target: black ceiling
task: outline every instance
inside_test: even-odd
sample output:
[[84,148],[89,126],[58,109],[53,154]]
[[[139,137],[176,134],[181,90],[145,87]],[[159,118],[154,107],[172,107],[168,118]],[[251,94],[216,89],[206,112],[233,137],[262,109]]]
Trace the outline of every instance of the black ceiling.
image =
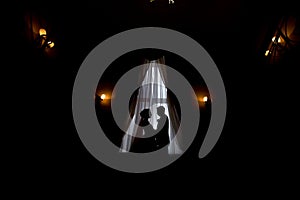
[[41,18],[45,21],[47,27],[51,27],[51,34],[55,41],[56,47],[58,54],[65,57],[69,56],[76,59],[81,62],[84,58],[97,44],[111,36],[122,31],[137,27],[154,26],[169,28],[177,30],[191,37],[197,41],[210,53],[217,64],[222,65],[232,64],[232,60],[243,63],[256,60],[261,47],[267,43],[269,39],[267,33],[272,32],[275,28],[281,16],[287,13],[295,13],[290,8],[289,11],[274,12],[276,5],[266,2],[261,5],[253,3],[246,3],[239,0],[231,0],[227,1],[217,0],[210,1],[188,0],[176,0],[174,4],[169,5],[167,0],[156,0],[152,2],[149,0],[129,0],[127,1],[89,1],[68,3],[64,4],[60,1],[50,1],[29,2],[17,1],[15,8],[12,13],[13,25],[14,29],[16,23],[18,28],[16,38],[20,37],[25,32],[24,27],[24,16],[29,13]]

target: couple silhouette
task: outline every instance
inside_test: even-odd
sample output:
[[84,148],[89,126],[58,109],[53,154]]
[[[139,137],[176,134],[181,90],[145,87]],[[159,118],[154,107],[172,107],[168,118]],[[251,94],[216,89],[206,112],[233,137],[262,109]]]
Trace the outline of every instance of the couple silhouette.
[[157,121],[157,127],[156,131],[150,123],[149,120],[152,114],[150,110],[151,109],[143,109],[140,113],[141,120],[140,121],[138,125],[139,125],[138,135],[142,135],[142,137],[135,137],[132,145],[131,150],[132,152],[143,153],[155,151],[163,147],[169,143],[169,121],[168,117],[165,113],[165,107],[161,106],[157,108],[157,116],[158,114],[159,118]]

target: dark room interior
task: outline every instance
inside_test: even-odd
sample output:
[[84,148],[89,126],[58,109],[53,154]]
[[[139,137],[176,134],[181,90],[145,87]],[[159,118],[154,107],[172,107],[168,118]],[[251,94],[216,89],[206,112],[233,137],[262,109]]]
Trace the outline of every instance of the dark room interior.
[[[120,183],[124,180],[150,180],[158,178],[165,184],[173,177],[181,177],[185,182],[195,178],[203,181],[221,178],[221,182],[232,178],[237,181],[256,180],[262,178],[262,182],[291,176],[296,166],[294,154],[296,147],[293,139],[297,133],[292,127],[293,121],[298,119],[296,112],[294,117],[290,114],[295,112],[294,103],[298,90],[298,80],[296,71],[300,64],[300,18],[295,6],[280,9],[273,3],[261,5],[237,0],[214,0],[210,1],[190,0],[154,0],[92,1],[88,0],[67,2],[57,1],[15,1],[14,9],[9,13],[11,33],[14,37],[12,47],[8,49],[11,63],[9,68],[18,81],[11,92],[22,98],[20,106],[19,99],[16,113],[21,115],[22,132],[21,141],[29,141],[22,150],[20,158],[25,165],[23,170],[17,173],[19,177],[33,178],[32,174],[41,174],[33,177],[37,181],[52,180],[75,181],[79,179],[104,182],[111,177]],[[86,149],[78,136],[72,114],[72,90],[77,73],[84,60],[93,49],[104,40],[120,32],[140,27],[162,27],[178,31],[197,41],[209,54],[220,71],[226,89],[227,103],[226,119],[222,133],[214,148],[205,158],[199,159],[198,153],[209,122],[209,111],[200,109],[203,119],[200,123],[200,130],[190,148],[175,162],[163,169],[147,174],[134,174],[119,172],[97,161]],[[205,83],[189,63],[181,57],[170,52],[148,49],[134,52],[115,60],[101,80],[107,91],[112,91],[114,84],[122,74],[134,66],[141,65],[145,59],[154,60],[164,56],[166,64],[176,69],[188,79],[196,92],[208,93]],[[111,119],[100,114],[99,119],[107,132],[116,126]],[[277,173],[274,177],[274,172],[282,170],[290,175]],[[106,106],[101,113],[111,113]],[[114,138],[116,143],[120,144],[120,138]],[[284,169],[280,166],[287,166],[289,170]],[[24,175],[25,170],[31,173]]]

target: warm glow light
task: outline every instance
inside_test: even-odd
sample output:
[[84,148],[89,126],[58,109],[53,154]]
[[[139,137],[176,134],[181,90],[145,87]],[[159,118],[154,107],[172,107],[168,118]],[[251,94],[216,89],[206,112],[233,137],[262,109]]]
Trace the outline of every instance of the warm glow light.
[[54,42],[50,41],[47,42],[49,43],[47,43],[49,48],[55,47],[54,46]]
[[270,55],[269,54],[269,50],[266,50],[265,55],[266,56]]
[[[276,37],[275,35],[272,39],[273,43],[274,42],[276,41]],[[281,42],[280,36],[277,41],[278,43],[282,43]]]
[[169,4],[174,4],[175,3],[174,0],[169,0]]
[[202,102],[207,102],[208,101],[208,97],[206,96],[204,96],[202,100],[204,101]]
[[39,35],[41,36],[45,36],[47,34],[45,29],[39,29]]
[[107,97],[105,96],[107,95],[103,94],[100,96],[101,100],[103,100]]

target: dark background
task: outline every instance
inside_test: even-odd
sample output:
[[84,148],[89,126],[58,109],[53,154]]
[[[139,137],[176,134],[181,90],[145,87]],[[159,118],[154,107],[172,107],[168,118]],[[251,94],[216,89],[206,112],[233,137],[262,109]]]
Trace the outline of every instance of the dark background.
[[[136,182],[136,189],[153,181],[165,186],[170,185],[174,188],[181,187],[186,182],[190,185],[196,185],[189,180],[210,185],[215,181],[219,184],[226,184],[229,180],[236,183],[244,183],[255,182],[256,186],[272,184],[279,186],[288,182],[288,178],[294,176],[296,147],[292,142],[297,133],[292,127],[298,117],[294,104],[297,92],[297,75],[296,70],[299,65],[299,47],[285,55],[283,61],[278,64],[266,64],[263,54],[281,17],[285,15],[296,15],[296,8],[290,4],[284,9],[279,9],[276,3],[267,2],[263,5],[232,0],[228,1],[216,0],[212,1],[176,0],[174,5],[169,5],[167,0],[156,0],[152,2],[140,0],[130,1],[87,1],[77,2],[43,1],[33,2],[13,1],[14,7],[9,14],[8,31],[14,37],[7,50],[11,62],[9,69],[13,74],[15,85],[10,92],[17,98],[15,114],[18,122],[14,127],[21,130],[18,139],[22,148],[18,155],[22,167],[15,173],[23,180],[31,179],[38,183],[48,183],[53,181],[58,185],[81,182],[80,184],[91,181],[108,184],[113,188],[128,187],[129,182]],[[77,71],[88,53],[102,41],[119,32],[133,28],[145,26],[155,26],[169,28],[180,31],[198,41],[207,51],[216,63],[223,78],[227,94],[228,108],[226,122],[221,136],[217,144],[207,157],[200,160],[197,156],[200,145],[199,140],[175,163],[156,172],[145,174],[129,174],[113,170],[100,163],[90,155],[80,141],[73,122],[72,111],[72,90]],[[45,25],[55,44],[50,53],[41,51],[34,46],[28,26],[28,16],[32,14],[45,21]]]

